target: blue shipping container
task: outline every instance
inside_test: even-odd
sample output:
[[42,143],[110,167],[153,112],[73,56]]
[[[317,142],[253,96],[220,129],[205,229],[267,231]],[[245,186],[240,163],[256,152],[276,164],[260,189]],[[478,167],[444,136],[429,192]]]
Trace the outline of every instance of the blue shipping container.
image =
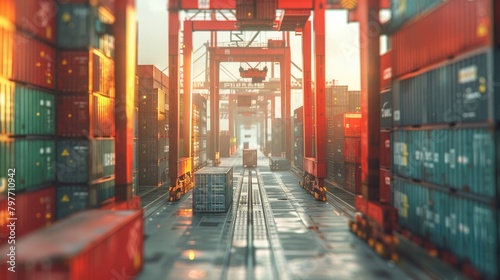
[[459,190],[461,192],[468,192],[489,198],[496,196],[499,185],[496,179],[496,170],[497,160],[495,147],[500,145],[498,138],[498,133],[486,128],[464,128],[458,129],[413,130],[407,131],[400,130],[392,132],[391,137],[393,142],[392,157],[392,173],[405,177]]
[[500,53],[490,48],[486,48],[454,59],[433,69],[409,78],[394,81],[393,85],[394,91],[393,102],[395,110],[394,119],[395,125],[404,126],[428,124],[441,124],[475,122],[492,122],[500,120],[500,104],[495,93],[500,87],[495,81],[500,80],[500,71],[495,69],[495,65],[500,65]]
[[393,204],[398,210],[398,220],[400,225],[436,244],[439,248],[449,250],[462,260],[469,260],[480,271],[488,277],[496,279],[499,275],[499,255],[498,222],[499,212],[488,205],[444,192],[427,188],[421,185],[404,181],[396,177],[393,181],[392,190],[392,198]]

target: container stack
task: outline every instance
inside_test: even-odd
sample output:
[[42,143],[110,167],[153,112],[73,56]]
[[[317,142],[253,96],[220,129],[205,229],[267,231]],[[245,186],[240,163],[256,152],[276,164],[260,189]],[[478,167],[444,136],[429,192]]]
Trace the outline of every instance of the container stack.
[[193,131],[192,136],[193,138],[192,147],[193,155],[193,165],[195,170],[200,168],[207,163],[207,101],[205,97],[200,94],[194,94],[193,97]]
[[486,0],[471,0],[441,1],[428,1],[424,8],[410,1],[392,1],[393,21],[397,23],[392,38],[394,130],[391,134],[392,150],[392,171],[394,175],[392,190],[392,203],[398,210],[399,222],[410,237],[419,237],[427,248],[437,248],[439,258],[459,267],[470,278],[496,279],[500,278],[499,263],[500,249],[498,219],[498,167],[499,132],[496,125],[500,119],[499,101],[497,96],[499,72],[496,68],[500,60],[498,33],[498,9],[496,1]]
[[293,135],[294,141],[293,139],[294,151],[294,164],[299,170],[303,170],[304,145],[303,136],[303,108],[302,106],[294,110],[294,128]]
[[380,80],[381,89],[380,98],[380,128],[381,128],[379,141],[380,145],[380,153],[379,200],[384,203],[391,203],[391,173],[390,168],[391,164],[391,151],[390,138],[393,120],[392,96],[391,83],[391,50],[380,56],[380,64],[381,66],[380,71],[381,75]]
[[232,166],[227,166],[223,167],[204,167],[194,173],[194,182],[195,184],[193,194],[193,213],[208,212],[227,212],[233,200],[233,171]]
[[347,112],[349,112],[349,102],[348,85],[337,85],[335,80],[327,83],[327,87],[325,89],[325,111],[326,117],[328,117]]
[[57,18],[57,42],[58,52],[56,64],[58,78],[57,87],[57,130],[58,138],[56,154],[57,194],[57,218],[59,219],[81,210],[98,207],[106,201],[114,196],[115,182],[114,178],[115,170],[115,130],[114,111],[115,107],[114,62],[114,41],[110,31],[114,21],[113,6],[96,1],[67,1],[58,7]]
[[167,182],[168,178],[168,155],[169,151],[168,134],[168,113],[169,109],[168,102],[168,77],[153,65],[138,65],[137,69],[137,73],[139,80],[139,104],[138,111],[139,115],[138,120],[139,125],[138,130],[138,148],[139,186],[150,187],[157,187]]
[[138,190],[139,182],[138,157],[139,128],[138,130],[139,124],[139,78],[136,74],[135,79],[134,101],[133,122],[133,178],[133,191],[135,195],[139,194]]
[[359,91],[348,91],[348,103],[347,112],[361,112],[361,92]]
[[284,125],[281,118],[276,118],[272,119],[272,126],[271,145],[269,145],[271,148],[272,155],[276,157],[280,157],[282,152],[284,148],[282,144],[282,140],[285,134],[284,127],[283,128]]
[[[22,1],[1,1],[0,6],[0,148],[0,245],[4,244],[11,232],[7,225],[13,221],[8,218],[17,218],[15,232],[17,238],[52,223],[55,219],[55,118],[56,107],[55,94],[55,57],[56,23],[54,14],[44,14],[36,17],[39,6],[49,5],[43,1],[30,1],[26,4]],[[35,17],[39,24],[33,25]],[[8,206],[12,206],[13,211],[9,211]]]
[[327,118],[327,178],[335,183],[339,187],[353,194],[359,194],[361,190],[361,113],[342,113]]

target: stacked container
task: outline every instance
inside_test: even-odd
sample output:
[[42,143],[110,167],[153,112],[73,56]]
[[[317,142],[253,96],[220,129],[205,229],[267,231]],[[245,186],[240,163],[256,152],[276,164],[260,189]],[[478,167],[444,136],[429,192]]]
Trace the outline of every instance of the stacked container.
[[303,170],[304,145],[303,138],[303,108],[302,106],[294,110],[294,124],[293,139],[294,155],[293,161],[294,159],[294,164],[299,170]]
[[115,127],[114,112],[115,108],[114,43],[111,27],[114,21],[113,8],[96,1],[78,1],[74,0],[60,5],[57,14],[57,41],[58,53],[56,62],[58,95],[57,100],[57,133],[59,137],[56,152],[57,198],[57,218],[59,219],[88,208],[96,208],[114,196],[115,152]]
[[336,185],[353,194],[359,194],[361,190],[361,113],[342,113],[327,118],[327,178],[334,182]]
[[139,112],[138,141],[139,186],[159,186],[167,182],[168,178],[168,157],[169,153],[168,122],[168,113],[169,109],[168,102],[168,91],[166,91],[168,83],[168,77],[153,65],[138,65],[137,72],[139,83],[138,97],[139,101],[138,114]]
[[348,104],[347,111],[350,112],[361,112],[361,92],[359,91],[348,91]]
[[[350,107],[348,85],[336,85],[334,79],[332,83],[328,85],[325,89],[325,113],[327,117],[347,112],[351,112],[349,110]],[[351,101],[355,102],[354,99]]]
[[205,167],[195,172],[194,177],[194,182],[195,184],[193,194],[193,212],[197,213],[200,212],[227,212],[233,200],[233,171],[232,166],[227,166],[223,167]]
[[381,66],[380,71],[381,75],[380,80],[381,89],[380,98],[380,128],[381,128],[379,141],[380,145],[380,155],[379,196],[379,200],[384,203],[391,203],[391,173],[390,169],[391,149],[390,137],[392,128],[393,120],[392,98],[391,81],[392,79],[391,50],[380,56],[380,64]]
[[466,275],[474,277],[480,274],[487,279],[496,279],[500,277],[499,265],[500,248],[498,226],[498,164],[499,133],[496,125],[499,119],[500,105],[497,95],[499,74],[497,67],[500,62],[498,33],[500,12],[496,1],[484,0],[427,1],[418,11],[411,10],[412,5],[406,6],[409,1],[394,1],[402,5],[392,5],[393,21],[398,24],[391,38],[392,42],[394,127],[392,134],[392,170],[394,174],[392,202],[399,211],[400,225],[434,245],[442,252],[450,252],[457,257],[462,270]]
[[[52,223],[55,219],[55,137],[56,127],[55,72],[56,50],[54,45],[56,38],[56,4],[48,1],[36,0],[32,1],[3,1],[0,5],[0,173],[0,245],[4,244],[10,233],[10,228],[6,226],[13,221],[8,218],[16,218],[16,238]],[[12,206],[15,211],[9,211],[8,206]],[[40,14],[40,10],[46,11]]]
[[192,146],[193,144],[192,150],[193,166],[195,170],[200,168],[206,164],[207,160],[207,101],[205,97],[200,94],[193,94],[193,116],[192,139],[193,139]]

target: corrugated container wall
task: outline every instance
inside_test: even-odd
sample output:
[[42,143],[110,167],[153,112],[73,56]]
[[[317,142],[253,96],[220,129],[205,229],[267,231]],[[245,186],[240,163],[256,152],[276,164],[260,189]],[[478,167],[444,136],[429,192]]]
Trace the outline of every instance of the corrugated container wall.
[[95,49],[88,51],[60,51],[58,54],[58,90],[64,93],[96,93],[113,98],[115,97],[114,70],[114,61]]
[[423,15],[430,10],[438,5],[444,2],[440,0],[391,0],[390,6],[391,14],[391,20],[389,24],[391,30],[395,30],[401,27],[405,23],[411,20]]
[[202,212],[226,212],[233,201],[233,167],[205,167],[194,173],[194,182],[195,184],[193,192],[193,212],[197,213]]
[[56,175],[59,182],[64,183],[84,183],[91,182],[95,180],[107,178],[113,176],[115,172],[115,141],[111,138],[100,138],[96,139],[60,139],[57,143]]
[[56,1],[38,0],[27,1],[23,0],[5,1],[8,2],[12,2],[17,7],[15,10],[14,22],[18,29],[22,30],[30,36],[34,36],[52,44],[56,43],[56,18],[58,9],[58,5]]
[[0,134],[13,136],[28,135],[54,135],[55,131],[55,115],[56,111],[55,96],[47,92],[6,81],[0,81]]
[[[16,240],[16,274],[7,271],[8,246],[1,246],[0,251],[1,255],[0,276],[4,280],[25,279],[54,279],[54,275],[58,275],[62,279],[112,279],[119,273],[133,277],[138,274],[142,267],[143,261],[143,246],[144,222],[142,210],[134,211],[91,210],[82,212],[56,223],[52,226],[38,231],[22,239]],[[113,252],[113,256],[109,256],[109,252]]]
[[499,275],[499,264],[498,221],[499,213],[497,209],[491,207],[491,205],[468,199],[435,189],[430,188],[400,179],[396,177],[392,182],[393,194],[392,200],[394,205],[398,210],[400,226],[404,227],[436,244],[438,248],[448,250],[455,254],[461,261],[468,260],[483,273],[487,279],[496,279]]
[[[15,195],[16,223],[15,233],[16,238],[19,238],[38,229],[51,225],[55,219],[55,188],[51,186],[36,191],[19,193]],[[6,195],[0,195],[0,244],[4,244],[9,236],[10,228],[6,226],[13,220],[9,220],[10,215],[8,213],[8,200]]]
[[110,12],[88,4],[75,4],[73,0],[72,3],[64,4],[59,5],[59,9],[57,13],[57,43],[58,47],[63,49],[80,50],[88,49],[89,47],[99,49],[104,54],[109,57],[114,57],[114,36],[112,35],[112,25],[114,22],[114,17]]
[[55,181],[54,169],[56,156],[54,153],[56,149],[54,140],[47,139],[45,140],[38,140],[16,139],[11,138],[4,140],[0,140],[0,192],[4,194],[7,190],[7,176],[9,168],[15,168],[16,184],[16,192],[38,188],[45,185],[51,184]]
[[457,0],[455,1],[447,1],[417,20],[407,24],[393,34],[392,38],[393,66],[393,76],[398,78],[404,75],[466,52],[482,46],[493,46],[494,42],[494,12],[493,1],[489,0]]

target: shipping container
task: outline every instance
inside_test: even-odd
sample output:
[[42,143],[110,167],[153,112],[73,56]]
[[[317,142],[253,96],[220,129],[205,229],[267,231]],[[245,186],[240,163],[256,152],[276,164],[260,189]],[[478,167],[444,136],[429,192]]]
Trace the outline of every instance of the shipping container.
[[361,137],[361,113],[345,113],[343,114],[338,114],[334,116],[328,118],[327,123],[328,124],[327,133],[328,135],[332,135],[336,138],[353,137]]
[[256,0],[256,7],[257,17],[258,19],[269,20],[274,20],[276,17],[277,1],[275,0]]
[[101,50],[107,57],[114,57],[114,37],[112,34],[112,26],[114,22],[114,16],[108,12],[95,6],[87,4],[78,4],[73,1],[71,3],[61,4],[57,13],[57,44],[59,48],[76,50],[81,49],[95,48]]
[[243,152],[243,166],[250,167],[256,167],[257,165],[257,150],[253,149],[244,149]]
[[344,139],[335,138],[333,139],[327,139],[327,158],[335,162],[343,162],[344,160]]
[[139,139],[152,138],[159,138],[168,137],[168,121],[165,115],[156,113],[157,114],[148,114],[139,112]]
[[140,102],[139,103],[139,109],[140,113],[150,114],[157,113],[165,114],[165,110],[169,106],[165,104],[169,101],[166,100],[166,96],[165,92],[160,89],[156,88],[147,89],[145,88],[140,88],[139,93]]
[[344,189],[351,193],[356,194],[361,194],[361,165],[358,163],[345,163],[344,166]]
[[233,168],[231,167],[205,167],[195,172],[194,177],[193,204],[193,213],[206,212],[227,212],[233,201]]
[[380,90],[383,91],[391,87],[392,75],[392,63],[391,59],[392,57],[392,53],[390,50],[380,56]]
[[83,51],[62,51],[58,52],[57,68],[58,78],[58,90],[64,93],[95,93],[114,98],[115,96],[115,82],[114,61],[103,55],[97,48]]
[[430,189],[425,186],[403,180],[396,177],[392,182],[392,198],[394,206],[398,209],[399,224],[414,233],[436,244],[439,249],[444,249],[453,253],[462,261],[468,260],[483,273],[486,279],[495,279],[499,277],[498,265],[499,259],[498,219],[499,215],[498,209],[492,208],[487,204],[457,196],[450,192],[445,192],[434,189]]
[[167,182],[168,178],[168,159],[162,159],[164,160],[148,161],[143,162],[139,161],[139,186],[159,186]]
[[494,122],[500,119],[497,113],[500,109],[500,102],[496,102],[494,89],[496,88],[493,81],[497,79],[499,74],[494,65],[500,61],[499,53],[490,49],[482,49],[477,52],[465,54],[429,70],[410,77],[401,79],[395,82],[398,86],[398,99],[400,111],[400,125],[431,124],[442,124],[462,122]]
[[463,0],[447,1],[422,17],[404,26],[392,35],[393,69],[393,76],[397,78],[412,72],[443,61],[460,54],[484,46],[493,46],[494,42],[494,13],[493,0],[477,0],[473,1]]
[[3,63],[0,63],[0,77],[7,78],[11,78],[12,76],[13,53],[14,47],[14,36],[15,28],[12,24],[6,23],[0,27],[0,59]]
[[440,0],[410,0],[412,1],[404,0],[391,0],[390,6],[391,14],[391,19],[389,23],[389,27],[391,31],[395,31],[404,25],[407,21],[415,21],[419,20],[421,16],[428,12],[437,6],[444,2]]
[[[9,57],[13,57],[11,66],[12,68],[12,76],[9,77],[16,82],[25,83],[49,89],[55,89],[55,68],[56,61],[55,50],[53,47],[23,33],[19,32],[14,32],[12,47],[8,45],[5,46],[3,50],[7,63],[11,60]],[[9,68],[4,70],[8,72],[10,72]],[[12,51],[9,53],[5,52],[7,51]]]
[[355,137],[348,137],[344,139],[344,158],[343,158],[345,162],[354,163],[360,163],[361,161],[361,138]]
[[7,195],[0,194],[0,244],[4,244],[7,240],[10,234],[10,229],[6,226],[13,221],[8,218],[16,218],[15,237],[19,238],[38,229],[51,225],[55,219],[55,188],[51,186],[42,189],[33,191],[16,194],[15,199],[15,206],[11,206],[15,209],[15,216],[10,216],[8,209],[8,200]]
[[473,193],[485,197],[491,198],[495,197],[497,192],[496,175],[496,148],[499,144],[498,133],[487,128],[461,128],[459,129],[442,129],[407,131],[393,131],[392,136],[393,149],[392,154],[393,165],[392,169],[393,173],[401,176],[451,188],[461,193]]
[[57,220],[61,219],[80,211],[92,208],[97,208],[105,201],[115,196],[115,179],[111,178],[94,184],[72,185],[65,185],[61,184],[57,186],[56,190],[57,194]]
[[389,131],[381,131],[380,134],[379,142],[380,146],[380,158],[379,163],[380,161],[380,166],[385,168],[390,169],[391,165],[391,132]]
[[5,280],[24,279],[70,279],[74,280],[93,279],[112,279],[118,275],[128,275],[132,277],[136,276],[142,268],[143,261],[144,219],[142,210],[134,211],[90,210],[79,213],[16,241],[16,273],[10,273],[7,269],[7,264],[9,245],[0,247],[1,256],[0,277]]
[[115,101],[111,98],[94,94],[83,94],[81,95],[61,95],[57,96],[57,112],[58,126],[57,130],[59,136],[68,137],[114,137],[115,133],[115,123],[114,119]]
[[168,138],[146,138],[144,139],[139,139],[138,148],[138,160],[141,162],[154,161],[158,161],[166,158],[169,150],[168,147]]
[[0,134],[7,135],[55,135],[55,96],[49,93],[10,82],[6,81],[0,81]]
[[348,91],[348,107],[347,112],[361,112],[361,92],[359,91]]
[[[168,95],[168,91],[169,80],[168,76],[153,65],[138,65],[136,69],[137,69],[137,74],[139,81],[139,90],[143,88],[145,89],[160,88]],[[166,98],[168,101],[168,96]]]
[[379,200],[382,202],[387,203],[391,203],[391,171],[387,169],[383,168],[380,168],[379,181]]
[[221,134],[219,140],[219,147],[220,157],[229,157],[230,155],[230,135],[226,134]]
[[331,174],[333,174],[333,181],[345,189],[345,185],[344,187],[345,181],[345,163],[343,162],[332,162],[334,163],[330,165],[332,166]]
[[381,114],[380,121],[380,125],[381,129],[391,129],[393,125],[393,97],[392,92],[393,91],[389,90],[381,93],[380,98],[380,110]]
[[96,139],[59,139],[57,142],[56,171],[57,180],[61,183],[90,183],[95,180],[113,177],[115,173],[115,143],[114,139],[102,138]]
[[[52,184],[55,179],[55,172],[54,168],[56,155],[54,154],[55,148],[55,141],[49,139],[41,140],[11,139],[0,140],[0,193],[6,193],[7,190],[9,174],[14,174],[15,184],[15,193],[38,188],[44,185]],[[14,172],[8,171],[14,168]]]
[[294,110],[294,123],[297,124],[302,123],[303,121],[303,106],[300,107]]
[[269,166],[271,170],[290,170],[291,165],[289,160],[285,158],[279,157],[269,157]]
[[13,1],[7,1],[15,6],[15,12],[11,10],[14,22],[18,29],[23,31],[31,37],[36,37],[50,43],[55,43],[56,35],[56,17],[58,9],[58,5],[55,1],[39,0],[31,1],[15,0]]
[[350,106],[348,105],[330,105],[326,104],[325,107],[325,116],[328,118],[339,114],[343,114],[347,112],[349,112]]
[[348,86],[346,85],[333,85],[325,88],[325,105],[326,107],[337,106],[348,106]]
[[243,20],[244,21],[249,20],[256,19],[255,2],[251,0],[241,0],[237,2],[236,13],[236,19],[239,21]]

